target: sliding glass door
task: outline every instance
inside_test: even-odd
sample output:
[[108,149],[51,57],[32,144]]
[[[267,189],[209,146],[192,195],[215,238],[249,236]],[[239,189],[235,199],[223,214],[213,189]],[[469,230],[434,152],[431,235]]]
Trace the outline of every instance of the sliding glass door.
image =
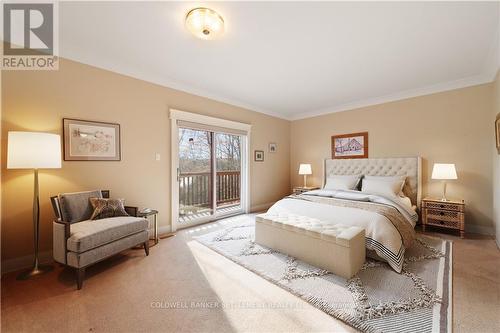
[[230,213],[241,210],[241,150],[241,136],[231,134],[219,133],[215,133],[216,191],[216,208],[219,213]]
[[191,225],[242,212],[241,192],[242,186],[242,150],[245,136],[200,129],[184,127],[178,127],[178,175],[177,173],[179,199],[178,220],[179,227]]
[[179,167],[178,171],[179,193],[179,222],[187,222],[193,219],[210,216],[214,215],[213,194],[212,169],[213,165],[212,160],[212,151],[213,133],[206,131],[183,128],[179,128]]

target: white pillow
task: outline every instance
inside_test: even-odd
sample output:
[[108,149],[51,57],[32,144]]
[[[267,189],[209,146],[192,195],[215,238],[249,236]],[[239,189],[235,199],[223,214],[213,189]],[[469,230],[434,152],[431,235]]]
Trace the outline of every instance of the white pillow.
[[406,180],[407,177],[402,175],[398,175],[396,176],[364,176],[363,178],[363,182],[365,179],[370,180],[388,181],[391,182],[398,181],[402,181],[401,188],[398,194],[400,196],[405,196],[403,192],[403,190]]
[[399,196],[402,188],[404,184],[404,180],[398,179],[388,180],[390,179],[374,179],[364,178],[362,184],[362,192],[367,193],[374,194],[378,194],[391,197]]
[[326,183],[324,187],[325,190],[355,190],[358,186],[361,175],[333,175],[328,177]]

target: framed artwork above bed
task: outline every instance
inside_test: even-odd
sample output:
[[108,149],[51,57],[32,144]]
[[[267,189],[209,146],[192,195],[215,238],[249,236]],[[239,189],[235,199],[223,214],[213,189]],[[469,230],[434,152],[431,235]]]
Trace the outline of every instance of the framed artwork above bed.
[[358,133],[353,133],[349,134],[337,135],[332,136],[332,159],[343,159],[364,158],[368,158],[368,132],[362,132]]

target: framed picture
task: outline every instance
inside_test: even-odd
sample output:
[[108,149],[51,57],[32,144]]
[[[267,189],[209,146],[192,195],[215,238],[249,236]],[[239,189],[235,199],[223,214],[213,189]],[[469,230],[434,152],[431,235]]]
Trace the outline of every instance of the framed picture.
[[277,152],[277,144],[275,143],[269,143],[269,153],[273,153]]
[[264,161],[264,151],[260,150],[255,150],[254,153],[254,160],[257,161]]
[[498,115],[497,115],[495,123],[496,141],[496,146],[498,154],[500,154],[500,114]]
[[359,133],[356,133],[332,136],[332,159],[343,159],[364,158],[368,158],[368,132],[363,132]]
[[64,151],[64,161],[121,161],[120,131],[120,126],[119,124],[64,118],[63,123]]

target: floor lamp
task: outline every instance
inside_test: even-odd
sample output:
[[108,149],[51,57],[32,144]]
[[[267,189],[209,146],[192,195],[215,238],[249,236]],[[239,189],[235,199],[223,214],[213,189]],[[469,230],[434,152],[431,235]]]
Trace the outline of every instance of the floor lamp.
[[34,259],[33,266],[30,270],[22,272],[17,278],[19,280],[24,280],[43,273],[52,270],[52,265],[39,265],[39,219],[40,215],[39,196],[38,169],[61,168],[61,151],[60,136],[55,134],[36,132],[26,132],[8,131],[7,164],[8,169],[34,169],[34,187],[33,210],[34,244]]

